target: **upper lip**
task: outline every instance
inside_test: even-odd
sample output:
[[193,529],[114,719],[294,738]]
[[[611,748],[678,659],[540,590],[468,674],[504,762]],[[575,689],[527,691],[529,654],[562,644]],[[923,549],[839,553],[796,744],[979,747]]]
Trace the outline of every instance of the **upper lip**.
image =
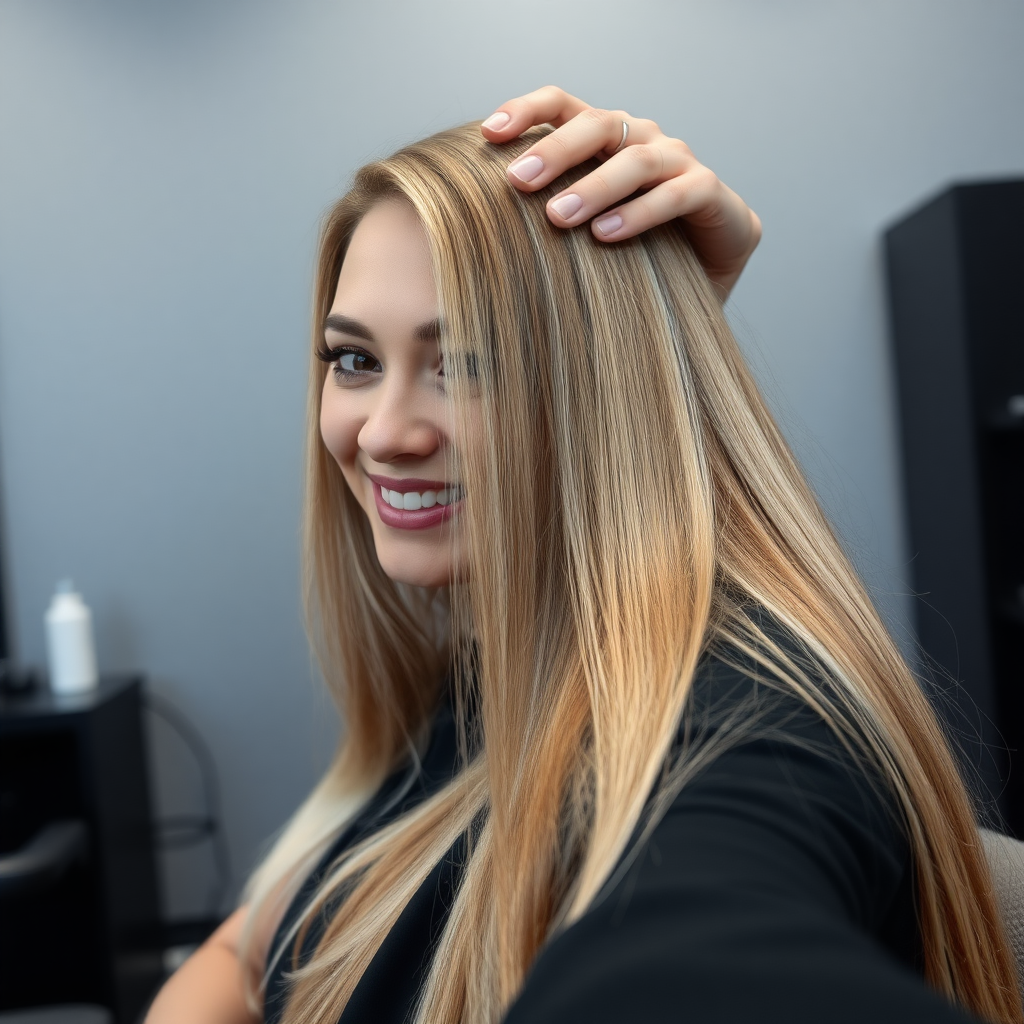
[[431,490],[451,489],[457,486],[443,481],[429,480],[418,478],[393,478],[372,474],[367,474],[372,481],[385,488],[403,493],[415,491],[420,492]]

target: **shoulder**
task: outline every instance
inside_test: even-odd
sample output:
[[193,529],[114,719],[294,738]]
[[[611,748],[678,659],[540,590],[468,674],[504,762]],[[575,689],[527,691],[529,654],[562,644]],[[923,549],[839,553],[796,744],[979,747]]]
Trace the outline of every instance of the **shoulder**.
[[713,779],[734,778],[739,767],[755,789],[776,781],[791,800],[811,792],[822,804],[829,796],[839,806],[852,800],[859,811],[875,819],[879,810],[886,813],[873,823],[886,832],[903,832],[890,781],[881,770],[863,729],[851,711],[849,700],[839,697],[847,688],[780,627],[771,624],[769,631],[774,650],[753,652],[731,643],[719,643],[706,652],[698,665],[678,733],[675,756],[706,766]]
[[[653,823],[623,860],[600,898],[579,920],[553,937],[538,959],[510,1021],[676,1019],[683,1007],[693,1021],[759,1020],[818,1021],[825,1015],[837,1021],[962,1020],[927,989],[915,966],[920,940],[914,915],[912,863],[895,803],[880,775],[782,676],[729,650],[707,655],[699,666],[677,746],[676,778]],[[832,681],[805,671],[802,684],[827,693]]]
[[879,928],[890,911],[893,898],[910,873],[910,852],[892,788],[866,752],[853,722],[835,712],[829,721],[831,679],[805,663],[800,668],[802,696],[778,672],[734,649],[707,654],[698,668],[677,744],[681,784],[650,838],[653,848],[668,842],[680,858],[691,846],[735,875],[788,886],[803,897],[814,896],[862,928]]

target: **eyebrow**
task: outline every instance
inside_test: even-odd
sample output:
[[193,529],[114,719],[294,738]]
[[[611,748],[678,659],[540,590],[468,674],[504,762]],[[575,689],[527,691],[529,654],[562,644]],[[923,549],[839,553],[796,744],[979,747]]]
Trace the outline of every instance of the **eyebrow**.
[[[374,343],[375,339],[370,329],[363,323],[353,318],[340,314],[331,314],[326,317],[324,324],[324,331],[329,330],[355,337]],[[427,341],[434,341],[438,339],[443,329],[443,321],[438,317],[417,326],[413,333],[417,339]]]

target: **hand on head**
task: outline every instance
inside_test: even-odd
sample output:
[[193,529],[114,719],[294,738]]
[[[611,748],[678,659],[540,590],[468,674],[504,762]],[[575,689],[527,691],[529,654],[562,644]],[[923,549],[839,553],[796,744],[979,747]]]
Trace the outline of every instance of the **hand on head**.
[[[549,123],[556,129],[509,165],[509,182],[524,192],[535,192],[574,166],[592,157],[603,158],[605,163],[547,202],[547,214],[553,225],[570,229],[589,221],[594,237],[603,242],[620,241],[677,218],[683,218],[686,232],[711,281],[727,296],[761,237],[761,222],[755,213],[708,168],[701,164],[683,141],[666,136],[655,122],[615,111],[594,108],[552,85],[504,103],[482,125],[483,136],[493,143],[510,142],[532,126]],[[638,191],[643,193],[627,202],[621,202]],[[624,123],[629,127],[623,145]]]

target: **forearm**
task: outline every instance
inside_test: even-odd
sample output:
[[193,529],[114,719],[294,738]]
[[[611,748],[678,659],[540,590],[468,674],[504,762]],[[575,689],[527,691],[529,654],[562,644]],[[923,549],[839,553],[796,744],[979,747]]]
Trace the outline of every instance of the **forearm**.
[[234,937],[234,921],[230,919],[174,973],[159,992],[145,1019],[146,1024],[259,1024],[261,1017],[250,1012],[246,1004],[243,985],[243,974]]

